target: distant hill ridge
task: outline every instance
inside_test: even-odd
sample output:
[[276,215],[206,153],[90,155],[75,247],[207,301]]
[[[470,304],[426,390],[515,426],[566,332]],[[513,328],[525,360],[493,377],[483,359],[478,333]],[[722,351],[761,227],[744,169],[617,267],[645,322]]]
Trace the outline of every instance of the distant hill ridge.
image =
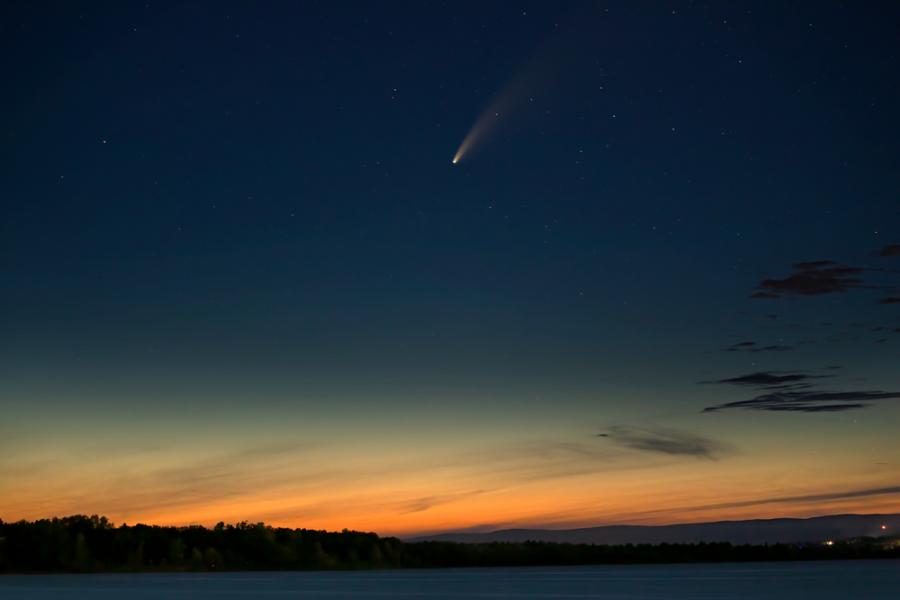
[[729,542],[733,544],[820,543],[824,541],[866,536],[900,535],[900,514],[844,514],[805,518],[784,518],[659,525],[613,525],[563,530],[541,529],[509,529],[476,533],[468,532],[446,533],[417,537],[408,541],[450,541],[464,543],[514,542],[532,541],[589,544],[640,544],[718,542]]

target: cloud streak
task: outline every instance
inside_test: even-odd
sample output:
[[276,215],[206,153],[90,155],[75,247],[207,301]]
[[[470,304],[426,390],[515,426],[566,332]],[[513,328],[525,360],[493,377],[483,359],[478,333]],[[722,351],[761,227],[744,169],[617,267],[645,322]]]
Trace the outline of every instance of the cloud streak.
[[643,513],[645,515],[664,512],[691,512],[726,509],[743,508],[773,504],[785,504],[790,505],[827,502],[884,496],[896,495],[900,494],[900,485],[871,488],[853,489],[844,491],[767,497],[743,500],[667,508]]
[[804,412],[808,413],[839,412],[867,408],[877,401],[900,398],[900,392],[889,392],[876,390],[841,392],[826,392],[802,390],[798,391],[784,391],[759,395],[750,399],[724,403],[703,408],[703,412],[713,412],[731,409],[760,410],[780,412]]
[[734,344],[723,349],[724,352],[747,352],[751,353],[774,352],[783,352],[793,350],[793,346],[783,345],[767,345],[763,346],[753,341],[745,341]]
[[782,386],[806,382],[811,379],[815,379],[827,377],[826,375],[812,375],[804,372],[796,371],[775,372],[765,371],[761,371],[730,378],[699,382],[706,384],[724,384],[755,387],[778,386]]
[[846,292],[852,289],[869,287],[860,276],[869,269],[844,265],[831,260],[818,260],[795,263],[792,267],[794,271],[786,277],[779,279],[773,278],[761,280],[752,298],[778,298],[784,296],[811,296]]
[[765,392],[749,399],[722,403],[706,407],[702,412],[715,412],[732,409],[759,410],[778,412],[801,412],[810,413],[841,412],[866,408],[879,401],[885,400],[900,399],[900,392],[877,390],[847,391],[825,391],[816,389],[810,380],[830,377],[826,375],[814,375],[797,371],[787,372],[758,372],[735,377],[703,382],[708,383],[752,387]]
[[731,450],[729,446],[715,440],[686,432],[669,429],[653,429],[618,426],[614,426],[596,435],[597,437],[604,438],[619,446],[637,451],[672,456],[686,456],[714,460]]

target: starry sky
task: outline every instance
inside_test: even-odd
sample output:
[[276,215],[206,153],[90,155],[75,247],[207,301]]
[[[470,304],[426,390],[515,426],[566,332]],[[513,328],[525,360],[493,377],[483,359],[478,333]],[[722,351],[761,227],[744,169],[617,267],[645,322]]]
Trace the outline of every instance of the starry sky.
[[566,527],[900,510],[900,129],[900,8],[887,3],[811,2],[47,2],[12,1],[0,7],[3,74],[0,213],[0,519],[9,520],[78,513],[103,513],[115,521],[178,524],[245,520],[300,527],[362,529],[397,535],[519,526]]

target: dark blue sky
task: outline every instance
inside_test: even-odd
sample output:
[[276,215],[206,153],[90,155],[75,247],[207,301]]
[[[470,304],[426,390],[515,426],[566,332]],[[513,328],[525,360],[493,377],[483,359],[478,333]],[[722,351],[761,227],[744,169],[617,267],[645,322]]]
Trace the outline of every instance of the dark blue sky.
[[[461,418],[458,443],[505,438],[504,420],[518,414],[533,436],[586,436],[613,423],[642,428],[673,425],[716,438],[721,419],[742,417],[743,405],[703,414],[702,409],[750,399],[762,417],[819,437],[811,420],[830,412],[826,426],[867,415],[875,429],[831,432],[845,454],[896,412],[899,308],[883,299],[900,296],[894,245],[900,242],[900,55],[900,10],[886,3],[483,3],[7,2],[0,11],[3,69],[0,226],[0,393],[12,432],[43,432],[42,451],[62,452],[95,434],[89,428],[58,434],[73,418],[125,431],[135,415],[148,415],[161,428],[181,426],[186,406],[200,416],[214,411],[231,429],[231,446],[254,445],[263,434],[253,411],[286,423],[307,413],[345,419],[326,432],[332,441],[378,422],[374,440],[391,435],[387,422],[406,419],[420,432],[437,429],[447,413]],[[493,129],[458,166],[449,161],[479,115],[498,97],[513,98]],[[761,373],[802,374],[784,387],[697,383]],[[728,435],[773,436],[772,446],[789,444],[763,423]]]

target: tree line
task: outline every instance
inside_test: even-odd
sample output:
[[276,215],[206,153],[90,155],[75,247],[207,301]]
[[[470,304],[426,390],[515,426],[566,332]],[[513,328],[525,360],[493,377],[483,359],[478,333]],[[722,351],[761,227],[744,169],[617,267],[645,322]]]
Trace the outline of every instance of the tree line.
[[240,570],[309,570],[611,564],[807,560],[869,558],[900,558],[900,541],[887,538],[860,538],[825,544],[732,545],[728,543],[601,545],[540,542],[470,544],[432,541],[405,542],[397,538],[346,530],[339,532],[271,527],[261,523],[217,524],[214,528],[111,524],[105,517],[77,515],[36,521],[0,522],[0,572],[199,571]]

